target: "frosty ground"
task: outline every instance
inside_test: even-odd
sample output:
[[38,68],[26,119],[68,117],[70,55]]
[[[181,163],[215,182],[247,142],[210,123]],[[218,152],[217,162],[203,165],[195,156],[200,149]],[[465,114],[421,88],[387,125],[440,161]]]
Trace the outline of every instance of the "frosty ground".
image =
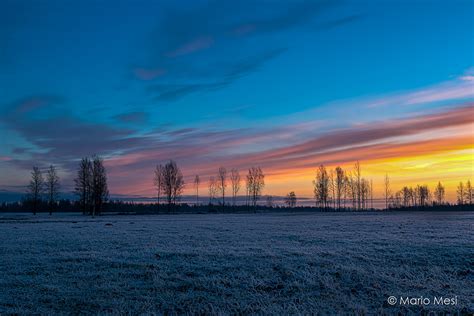
[[[0,313],[27,313],[54,314],[58,313],[131,314],[165,313],[176,314],[282,314],[335,313],[374,314],[417,313],[428,310],[469,313],[474,311],[474,259],[474,212],[430,213],[393,213],[233,214],[129,216],[110,215],[92,218],[74,214],[34,215],[24,214],[0,214]],[[411,297],[458,296],[457,306],[390,306],[386,300],[390,295]]]

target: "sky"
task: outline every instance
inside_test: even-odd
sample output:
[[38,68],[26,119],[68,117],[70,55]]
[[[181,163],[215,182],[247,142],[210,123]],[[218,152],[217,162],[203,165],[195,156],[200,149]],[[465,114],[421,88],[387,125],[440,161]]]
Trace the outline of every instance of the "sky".
[[440,181],[445,185],[449,199],[454,199],[457,182],[473,179],[474,107],[474,1],[297,1],[97,1],[1,0],[0,8],[0,191],[23,192],[34,164],[44,169],[52,163],[59,169],[63,190],[70,191],[80,157],[98,154],[105,158],[110,193],[131,196],[154,196],[152,172],[156,165],[172,159],[178,163],[187,181],[185,194],[193,194],[192,180],[197,173],[203,180],[203,193],[208,177],[216,174],[220,166],[239,169],[243,175],[250,166],[261,166],[266,176],[265,195],[284,195],[292,190],[300,197],[312,197],[312,180],[318,165],[323,164],[330,168],[339,166],[351,171],[355,161],[360,161],[363,176],[373,180],[375,197],[381,196],[384,175],[389,174],[394,192],[404,185],[427,184],[433,188]]

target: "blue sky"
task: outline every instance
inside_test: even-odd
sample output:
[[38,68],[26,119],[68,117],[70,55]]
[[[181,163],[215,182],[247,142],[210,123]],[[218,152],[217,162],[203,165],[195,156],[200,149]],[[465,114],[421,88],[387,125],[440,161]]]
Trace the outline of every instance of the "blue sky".
[[[201,143],[209,135],[236,135],[258,139],[267,134],[276,136],[261,142],[238,141],[239,147],[212,148],[199,159],[219,163],[223,156],[253,153],[305,141],[337,129],[378,121],[391,120],[455,109],[461,102],[472,101],[472,73],[474,50],[473,1],[142,1],[17,1],[5,0],[0,2],[0,109],[3,114],[0,124],[1,187],[8,189],[26,182],[32,164],[46,165],[53,163],[61,167],[65,181],[70,181],[77,158],[95,153],[114,159],[160,149],[190,168],[194,166],[175,144]],[[419,103],[405,100],[434,90],[440,93]],[[135,167],[124,165],[120,171],[113,168],[112,174],[124,175]],[[153,162],[149,161],[139,168],[153,168]],[[294,126],[306,126],[296,133]],[[125,190],[118,184],[117,191]]]

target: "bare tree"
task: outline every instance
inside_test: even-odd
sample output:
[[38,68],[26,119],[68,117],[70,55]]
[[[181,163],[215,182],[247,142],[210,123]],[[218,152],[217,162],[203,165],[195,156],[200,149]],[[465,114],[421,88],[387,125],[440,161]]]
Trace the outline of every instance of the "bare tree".
[[401,193],[402,200],[402,204],[404,207],[408,207],[411,205],[412,205],[413,196],[413,192],[412,188],[409,188],[406,186],[402,188]]
[[337,207],[340,211],[341,207],[341,200],[343,197],[345,189],[345,180],[346,178],[344,170],[340,167],[338,165],[335,170],[336,173],[335,186],[337,205]]
[[199,205],[199,191],[200,179],[199,175],[195,175],[194,181],[194,185],[196,190],[196,206]]
[[384,180],[384,191],[385,205],[385,209],[388,209],[389,203],[389,197],[391,196],[390,179],[388,175],[389,174],[386,174]]
[[227,172],[226,168],[221,166],[218,171],[217,180],[218,178],[218,188],[222,195],[222,205],[224,208],[225,204],[225,192],[227,185]]
[[373,181],[374,180],[370,179],[370,195],[371,209],[373,209]]
[[424,207],[428,205],[430,198],[430,194],[429,189],[427,185],[417,185],[416,189],[415,189],[417,201],[416,204],[419,206]]
[[444,204],[445,192],[445,188],[439,181],[434,192],[434,196],[438,205],[442,205]]
[[288,193],[285,199],[285,203],[288,207],[293,208],[296,206],[297,199],[296,195],[294,191],[292,191]]
[[168,211],[170,211],[172,206],[174,206],[181,195],[184,187],[184,183],[183,176],[179,168],[176,163],[172,159],[163,167],[164,194],[165,194],[168,206]]
[[216,197],[217,193],[217,185],[216,178],[213,176],[212,175],[209,179],[208,187],[209,189],[209,204],[213,204],[212,203]]
[[232,190],[233,206],[235,206],[236,202],[237,195],[240,189],[241,185],[240,183],[241,181],[240,175],[238,170],[234,168],[231,171],[231,182]]
[[92,203],[92,163],[90,159],[86,157],[82,158],[77,172],[77,176],[74,180],[75,184],[75,194],[79,197],[79,201],[83,214],[85,215],[90,211]]
[[31,201],[33,208],[33,213],[35,216],[37,212],[42,199],[42,195],[44,190],[44,179],[41,170],[36,166],[34,166],[31,175],[31,179],[29,184],[27,188],[27,193],[29,201]]
[[329,202],[333,204],[333,209],[336,209],[336,181],[335,177],[334,172],[333,170],[330,170],[329,177],[329,191],[330,193],[329,198]]
[[470,180],[469,179],[466,183],[465,190],[465,202],[470,205],[472,204],[473,195],[473,191]]
[[315,199],[317,204],[321,207],[327,208],[328,206],[329,188],[329,177],[325,168],[324,165],[320,165],[318,169],[317,168],[316,177],[314,181],[313,179],[314,193]]
[[354,166],[355,178],[355,185],[357,200],[357,209],[361,210],[362,196],[361,176],[361,170],[359,161],[357,161]]
[[60,185],[59,182],[60,180],[56,170],[55,166],[51,165],[50,166],[47,172],[46,181],[47,196],[48,198],[49,214],[51,215],[58,199],[59,195],[59,189]]
[[107,179],[106,170],[104,165],[103,160],[100,156],[94,155],[92,158],[92,193],[93,207],[92,216],[100,215],[102,211],[104,203],[107,201],[109,192],[108,191]]
[[464,204],[464,200],[465,194],[464,186],[463,182],[460,182],[457,188],[457,201],[458,205],[462,205]]
[[157,165],[154,171],[154,178],[153,180],[154,184],[157,194],[157,207],[159,211],[160,204],[160,200],[161,194],[164,190],[164,182],[163,173],[164,167],[160,164],[158,165]]
[[264,179],[264,175],[262,169],[259,167],[251,167],[249,170],[247,177],[247,185],[249,193],[250,198],[253,206],[255,208],[260,197],[265,184]]

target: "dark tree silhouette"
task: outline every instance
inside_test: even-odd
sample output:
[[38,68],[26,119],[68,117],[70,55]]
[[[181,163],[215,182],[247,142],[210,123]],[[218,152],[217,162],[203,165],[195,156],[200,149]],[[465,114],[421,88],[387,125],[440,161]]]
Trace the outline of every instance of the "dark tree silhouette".
[[421,207],[424,207],[428,205],[430,198],[430,193],[429,189],[427,185],[417,185],[416,190],[415,188],[417,200],[416,204]]
[[297,202],[297,198],[295,193],[296,192],[292,191],[288,193],[285,199],[285,203],[288,207],[293,208],[295,207]]
[[241,185],[241,180],[239,172],[237,169],[233,168],[231,171],[231,176],[232,196],[233,201],[232,202],[233,206],[235,206],[236,202],[237,195],[240,189]]
[[83,213],[85,215],[91,211],[92,199],[92,163],[90,159],[86,157],[82,158],[77,171],[77,176],[74,180],[75,184],[75,194],[78,196],[80,205]]
[[346,180],[345,172],[342,168],[338,166],[335,170],[336,175],[335,182],[336,199],[337,203],[337,208],[341,210],[341,201],[343,197],[345,190],[345,178]]
[[355,187],[357,199],[357,209],[360,210],[362,205],[362,187],[361,170],[359,161],[357,161],[354,166],[355,180]]
[[164,189],[164,193],[166,197],[168,206],[168,211],[171,211],[171,206],[174,206],[179,199],[182,193],[184,186],[184,181],[183,176],[179,168],[176,163],[172,159],[164,166],[163,171]]
[[316,173],[316,177],[313,181],[314,191],[314,196],[316,201],[317,207],[318,205],[321,207],[326,208],[328,207],[329,189],[329,177],[325,168],[324,165],[320,165]]
[[444,203],[445,193],[445,189],[441,182],[438,182],[438,184],[435,189],[434,194],[435,199],[437,204],[439,205],[443,205]]
[[384,180],[384,193],[385,205],[385,209],[388,209],[389,203],[389,197],[391,196],[390,179],[388,175],[389,174],[386,174]]
[[457,201],[458,205],[463,205],[464,203],[465,191],[463,182],[461,181],[458,186],[457,189]]
[[473,196],[473,191],[470,180],[469,179],[466,183],[465,190],[465,199],[464,199],[466,203],[470,205],[472,204]]
[[163,167],[160,163],[160,165],[157,165],[154,172],[154,180],[153,178],[155,188],[157,192],[157,208],[159,211],[160,203],[160,198],[164,188],[163,171]]
[[264,179],[264,175],[262,169],[259,167],[251,167],[248,172],[247,177],[247,183],[248,193],[253,206],[255,208],[260,197],[265,184]]
[[199,191],[200,179],[199,175],[195,175],[194,181],[194,185],[196,190],[196,205],[199,205]]
[[104,203],[107,201],[109,192],[108,191],[106,170],[101,157],[96,155],[92,157],[92,197],[93,203],[92,216],[100,215],[102,211]]
[[51,215],[56,205],[59,196],[60,180],[56,170],[55,166],[51,165],[50,166],[47,172],[46,179],[46,184],[47,196],[48,200],[49,214]]
[[222,206],[225,206],[225,192],[227,185],[227,172],[226,168],[221,166],[218,171],[217,180],[218,178],[218,188],[222,195]]
[[27,193],[28,199],[32,204],[33,209],[33,213],[35,216],[37,212],[42,199],[42,195],[44,190],[44,181],[43,176],[40,169],[36,166],[34,166],[31,175],[31,179],[29,184],[27,188]]

